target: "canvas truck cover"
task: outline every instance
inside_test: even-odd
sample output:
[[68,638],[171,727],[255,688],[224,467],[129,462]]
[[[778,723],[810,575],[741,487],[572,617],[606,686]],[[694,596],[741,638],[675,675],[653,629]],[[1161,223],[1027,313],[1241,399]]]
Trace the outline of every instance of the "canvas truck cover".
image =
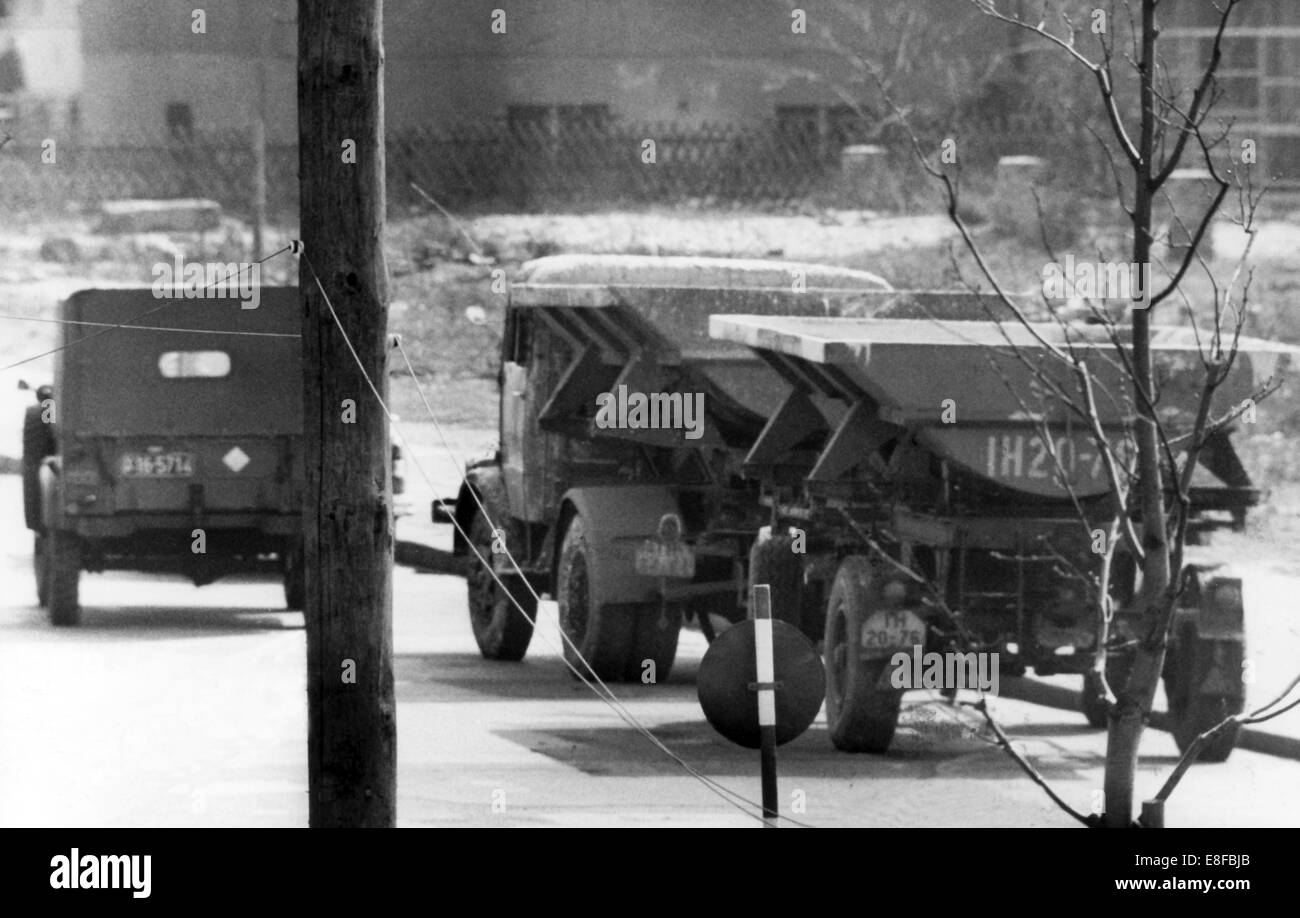
[[236,299],[162,299],[147,289],[85,289],[64,301],[63,318],[70,323],[63,326],[64,349],[56,354],[55,394],[57,439],[62,463],[63,505],[76,507],[76,527],[83,536],[120,536],[179,514],[204,523],[292,531],[300,502],[302,420],[300,328],[296,289],[261,287],[258,308],[244,310]]
[[[150,289],[93,289],[76,292],[63,303],[63,318],[74,324],[63,325],[63,349],[56,357],[56,398],[59,428],[65,436],[210,435],[298,435],[302,431],[300,321],[296,288],[262,288],[258,308],[245,310],[235,299],[156,299]],[[126,328],[105,327],[126,322]]]

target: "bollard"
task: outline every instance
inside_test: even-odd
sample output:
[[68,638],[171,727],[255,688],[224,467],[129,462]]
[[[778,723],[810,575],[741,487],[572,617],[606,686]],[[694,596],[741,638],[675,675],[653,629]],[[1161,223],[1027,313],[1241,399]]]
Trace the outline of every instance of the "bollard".
[[776,728],[775,680],[772,625],[769,584],[759,584],[752,588],[751,601],[754,612],[755,634],[754,638],[757,681],[750,687],[757,691],[757,705],[760,734],[760,757],[763,815],[767,826],[774,827],[779,814],[778,810],[776,749],[777,745]]

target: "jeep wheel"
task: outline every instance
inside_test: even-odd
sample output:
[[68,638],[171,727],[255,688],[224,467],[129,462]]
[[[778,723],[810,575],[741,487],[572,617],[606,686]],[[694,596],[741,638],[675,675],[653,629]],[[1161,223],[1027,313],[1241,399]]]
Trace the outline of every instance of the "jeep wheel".
[[[1218,668],[1221,678],[1240,678],[1242,651],[1239,644],[1198,640],[1194,628],[1186,628],[1177,642],[1171,642],[1166,654],[1164,677],[1170,727],[1179,751],[1185,753],[1198,736],[1244,709],[1244,699],[1241,695],[1207,694],[1199,690],[1211,671]],[[1204,763],[1220,763],[1226,761],[1235,747],[1240,731],[1239,724],[1232,724],[1222,730],[1201,748],[1197,760]],[[1225,665],[1215,657],[1222,647],[1233,647],[1232,660]]]
[[569,524],[561,547],[556,580],[560,622],[565,639],[564,654],[568,663],[584,676],[588,675],[587,665],[602,681],[624,681],[638,677],[640,661],[636,657],[638,631],[643,608],[629,604],[618,605],[606,602],[593,585],[600,561],[588,542],[585,523],[581,516],[575,516]]
[[287,610],[304,610],[305,600],[305,572],[302,548],[299,546],[285,550],[283,557],[283,587]]
[[46,535],[47,565],[47,594],[49,621],[56,626],[75,626],[80,623],[79,590],[80,562],[80,546],[76,536],[68,532],[53,530]]
[[35,533],[33,559],[37,592],[38,605],[43,608],[48,605],[48,583],[49,579],[48,562],[48,554],[46,546],[46,539],[43,533],[39,532]]
[[885,752],[894,735],[901,707],[902,690],[879,687],[889,665],[889,659],[861,660],[858,656],[859,638],[862,626],[869,613],[869,593],[873,570],[868,560],[860,556],[850,556],[841,562],[830,593],[827,610],[824,650],[827,674],[826,708],[830,738],[837,749],[850,752]]
[[499,575],[500,585],[487,566],[492,563],[494,534],[491,526],[482,512],[477,512],[469,529],[469,541],[478,554],[471,551],[467,557],[466,575],[471,627],[482,656],[489,660],[518,661],[525,656],[534,631],[534,623],[523,616],[511,599],[511,595],[535,622],[538,602],[518,575]]
[[[1109,722],[1109,711],[1101,681],[1091,672],[1084,674],[1084,684],[1080,696],[1080,708],[1090,726],[1096,729],[1105,729]],[[1120,654],[1112,653],[1108,655],[1106,663],[1106,680],[1112,692],[1117,695],[1123,689],[1132,670],[1134,660],[1132,651]]]

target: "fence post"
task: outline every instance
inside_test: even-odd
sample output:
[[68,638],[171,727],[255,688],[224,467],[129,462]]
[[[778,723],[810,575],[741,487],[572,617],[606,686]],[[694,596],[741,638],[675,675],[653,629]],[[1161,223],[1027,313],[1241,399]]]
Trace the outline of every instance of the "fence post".
[[266,205],[267,183],[265,121],[259,116],[252,121],[250,133],[250,144],[252,156],[253,181],[252,222],[252,256],[249,261],[256,261],[264,255],[263,230],[266,219]]
[[1041,183],[1048,164],[1043,158],[1029,155],[1013,155],[1000,158],[997,167],[997,189],[993,206],[995,223],[1001,231],[1010,234],[1028,234],[1035,237],[1038,220],[1038,210],[1035,198],[1035,190]]
[[845,193],[851,201],[865,207],[877,207],[883,197],[881,185],[885,182],[886,150],[879,145],[851,145],[843,148],[840,155],[840,171]]

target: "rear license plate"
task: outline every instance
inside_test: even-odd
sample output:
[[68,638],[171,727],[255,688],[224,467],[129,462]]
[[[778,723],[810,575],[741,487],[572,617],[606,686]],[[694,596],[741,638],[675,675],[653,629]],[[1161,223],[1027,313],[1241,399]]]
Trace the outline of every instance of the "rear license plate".
[[127,453],[122,456],[119,463],[119,472],[124,477],[152,478],[167,477],[188,477],[194,474],[194,455],[186,452],[167,452],[165,453]]
[[636,573],[647,576],[682,578],[692,578],[695,573],[695,558],[689,547],[682,542],[666,542],[655,539],[648,539],[641,543],[636,552],[634,563]]
[[860,659],[869,659],[887,657],[898,651],[924,645],[926,630],[924,622],[913,612],[903,609],[878,611],[869,617],[862,627],[860,635]]

